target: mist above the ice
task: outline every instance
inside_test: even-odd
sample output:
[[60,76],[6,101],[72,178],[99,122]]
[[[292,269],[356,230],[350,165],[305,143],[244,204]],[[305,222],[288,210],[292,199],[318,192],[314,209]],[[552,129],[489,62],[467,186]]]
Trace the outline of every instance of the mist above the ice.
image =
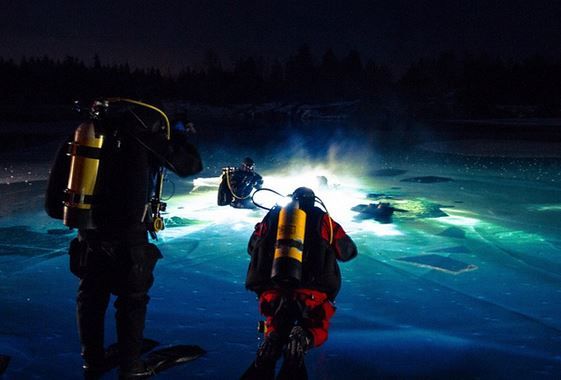
[[334,174],[348,176],[359,176],[367,174],[369,169],[379,161],[374,146],[373,137],[366,134],[360,134],[353,130],[340,127],[324,126],[320,124],[313,129],[292,131],[282,142],[272,142],[268,144],[269,155],[268,161],[275,164],[268,167],[277,173],[293,174],[304,172],[317,171],[318,175],[327,172]]
[[[379,167],[379,158],[370,138],[366,138],[353,130],[340,127],[336,124],[315,123],[305,128],[288,128],[282,131],[274,130],[266,140],[255,141],[255,150],[240,147],[236,155],[240,161],[246,155],[252,157],[256,162],[256,171],[263,176],[263,188],[270,190],[257,191],[253,198],[257,204],[267,208],[288,203],[291,195],[297,187],[309,187],[324,202],[329,212],[338,220],[350,221],[355,214],[350,208],[366,201],[368,189],[366,177],[371,169]],[[189,208],[190,213],[198,212],[201,219],[230,223],[232,211],[227,208],[216,206],[216,196],[221,179],[218,173],[206,171],[193,180],[194,189],[190,195],[191,202],[184,206],[182,212]],[[212,157],[215,162],[206,162],[211,165],[224,161],[224,158],[234,156],[235,147],[231,145],[230,150],[216,151]],[[248,213],[234,210],[237,219],[249,218],[248,222],[255,223],[254,217],[261,218],[261,213]],[[238,162],[234,161],[229,166],[239,166]]]

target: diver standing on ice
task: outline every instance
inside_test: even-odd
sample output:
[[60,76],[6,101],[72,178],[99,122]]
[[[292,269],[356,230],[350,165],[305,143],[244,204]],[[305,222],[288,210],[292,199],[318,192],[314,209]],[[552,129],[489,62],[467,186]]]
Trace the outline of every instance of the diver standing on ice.
[[247,156],[242,162],[239,168],[231,167],[223,168],[223,173],[219,187],[217,205],[222,206],[229,205],[235,208],[256,208],[251,200],[251,194],[254,189],[260,189],[263,184],[262,176],[255,172],[255,161]]
[[335,311],[333,303],[341,285],[341,276],[337,261],[349,261],[357,255],[356,245],[339,224],[332,220],[328,214],[315,205],[316,200],[323,204],[310,188],[300,187],[293,192],[291,203],[282,208],[277,206],[271,209],[262,222],[257,224],[248,244],[248,251],[251,257],[246,280],[246,288],[257,293],[259,300],[259,310],[267,318],[263,326],[265,337],[257,352],[256,358],[243,375],[241,379],[275,379],[275,364],[284,354],[284,362],[276,379],[308,379],[304,359],[305,354],[310,348],[320,346],[327,340],[329,321]]
[[[164,227],[160,212],[166,208],[161,199],[164,167],[183,177],[197,173],[203,169],[198,151],[188,140],[185,131],[172,129],[166,114],[154,106],[135,100],[117,98],[97,101],[86,111],[87,118],[58,152],[49,180],[46,198],[46,210],[50,217],[62,219],[66,226],[78,229],[78,236],[70,243],[70,269],[80,280],[77,298],[77,317],[84,371],[86,378],[97,378],[114,366],[119,365],[120,379],[149,377],[154,371],[141,358],[146,311],[149,300],[148,292],[154,282],[153,270],[161,254],[156,246],[148,242],[148,232],[153,236]],[[116,295],[116,324],[119,353],[111,358],[104,345],[104,318],[111,294]]]

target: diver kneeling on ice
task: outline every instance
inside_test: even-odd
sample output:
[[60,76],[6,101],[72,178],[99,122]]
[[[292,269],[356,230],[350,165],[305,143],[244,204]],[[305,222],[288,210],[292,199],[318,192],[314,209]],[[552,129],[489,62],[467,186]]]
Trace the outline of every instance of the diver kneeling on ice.
[[304,363],[304,355],[310,348],[320,346],[327,340],[329,321],[335,311],[333,303],[341,285],[340,271],[337,261],[349,261],[357,255],[356,245],[339,224],[315,204],[316,199],[323,205],[310,188],[300,187],[293,192],[291,204],[283,208],[276,206],[257,224],[248,244],[248,251],[251,257],[246,280],[246,288],[257,293],[259,300],[259,310],[267,318],[263,326],[265,337],[257,352],[256,358],[243,375],[241,379],[274,379],[276,361],[284,354],[284,362],[276,379],[307,379],[307,372]]
[[[91,109],[81,111],[86,114],[86,119],[58,152],[50,175],[46,197],[46,212],[53,218],[62,219],[66,226],[78,229],[78,236],[70,243],[70,269],[80,280],[77,298],[77,319],[84,373],[87,378],[96,378],[118,364],[121,378],[143,378],[155,372],[140,359],[143,349],[143,333],[149,297],[148,292],[154,282],[153,271],[156,263],[162,256],[157,246],[148,242],[148,232],[153,236],[164,227],[160,214],[166,207],[161,201],[164,167],[183,177],[197,173],[203,168],[197,149],[189,142],[185,131],[171,129],[167,115],[158,108],[139,101],[118,98],[93,102]],[[104,317],[112,293],[118,298],[114,302],[119,356],[110,361],[104,343]]]
[[239,168],[229,167],[222,168],[222,177],[218,192],[218,196],[217,205],[222,206],[229,205],[236,208],[256,208],[251,200],[251,196],[253,189],[260,189],[263,184],[262,176],[255,172],[255,163],[251,158],[246,157],[241,164]]

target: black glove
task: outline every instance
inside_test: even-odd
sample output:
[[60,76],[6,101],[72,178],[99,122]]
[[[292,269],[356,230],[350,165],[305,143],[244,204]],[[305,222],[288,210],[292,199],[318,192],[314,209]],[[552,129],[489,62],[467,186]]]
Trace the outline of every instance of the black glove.
[[304,363],[304,357],[306,352],[311,345],[312,340],[308,333],[300,326],[294,326],[291,331],[289,336],[289,340],[285,350],[285,359],[286,363],[292,366],[297,367],[301,367]]
[[263,342],[258,349],[255,364],[256,367],[260,367],[267,364],[275,363],[281,355],[282,345],[279,336],[273,332],[266,336]]

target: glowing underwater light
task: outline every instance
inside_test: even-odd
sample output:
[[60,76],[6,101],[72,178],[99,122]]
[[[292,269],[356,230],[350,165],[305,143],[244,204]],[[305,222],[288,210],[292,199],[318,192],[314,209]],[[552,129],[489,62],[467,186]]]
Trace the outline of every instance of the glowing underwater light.
[[[330,215],[350,234],[366,234],[381,237],[388,237],[405,235],[399,223],[428,217],[434,223],[472,228],[483,222],[472,211],[453,208],[445,208],[446,213],[442,212],[439,205],[429,200],[415,198],[388,200],[393,206],[407,210],[396,211],[393,219],[395,223],[380,223],[369,217],[361,218],[358,212],[352,210],[355,206],[375,203],[367,195],[373,191],[371,184],[347,173],[339,175],[323,166],[287,168],[277,173],[263,176],[265,188],[273,190],[278,193],[263,190],[255,192],[254,199],[257,204],[267,208],[277,205],[283,206],[289,202],[291,193],[297,188],[303,186],[311,188],[324,203]],[[167,206],[170,214],[190,219],[194,219],[206,226],[211,225],[221,225],[234,231],[251,233],[254,225],[262,219],[267,210],[259,209],[249,210],[217,205],[217,192],[221,177],[195,178],[193,191],[187,195],[175,197]],[[185,229],[187,234],[190,229]]]
[[[371,184],[347,173],[340,175],[322,166],[295,168],[287,168],[277,173],[263,176],[264,188],[273,190],[279,194],[264,190],[254,193],[254,202],[266,208],[271,208],[276,205],[284,206],[289,202],[291,193],[296,189],[303,186],[311,188],[324,203],[330,215],[350,234],[364,233],[382,237],[400,236],[405,234],[399,224],[422,218],[429,218],[435,223],[472,228],[482,222],[472,211],[447,207],[445,215],[440,209],[438,204],[425,199],[403,199],[387,200],[396,207],[404,209],[408,212],[396,211],[393,219],[395,223],[379,223],[367,214],[365,219],[356,211],[351,210],[358,205],[367,205],[376,202],[367,195],[373,191]],[[267,211],[262,209],[241,209],[217,205],[217,191],[222,178],[218,177],[206,177],[193,180],[194,188],[190,193],[172,198],[168,203],[168,214],[196,221],[196,224],[180,229],[184,232],[169,232],[173,235],[180,234],[211,226],[220,226],[236,232],[251,234],[255,224],[262,220]]]
[[[269,175],[264,175],[264,187],[269,188],[285,196],[284,197],[269,191],[258,191],[254,198],[257,203],[269,209],[275,205],[283,206],[290,201],[290,194],[297,188],[303,186],[311,188],[315,193],[325,204],[331,216],[344,227],[346,231],[367,231],[380,236],[391,236],[400,234],[395,225],[383,225],[371,220],[358,221],[354,219],[358,214],[350,209],[358,204],[368,202],[365,191],[361,191],[361,183],[354,177],[348,175],[338,176],[323,166],[295,169],[289,168],[279,174]],[[252,231],[254,225],[262,219],[267,211],[261,209],[249,210],[217,205],[217,193],[221,178],[216,176],[207,178],[197,178],[193,181],[194,187],[190,193],[185,195],[177,195],[168,201],[167,214],[196,221],[200,224],[198,228],[211,225],[222,225],[237,231]],[[186,234],[195,227],[183,229]]]

